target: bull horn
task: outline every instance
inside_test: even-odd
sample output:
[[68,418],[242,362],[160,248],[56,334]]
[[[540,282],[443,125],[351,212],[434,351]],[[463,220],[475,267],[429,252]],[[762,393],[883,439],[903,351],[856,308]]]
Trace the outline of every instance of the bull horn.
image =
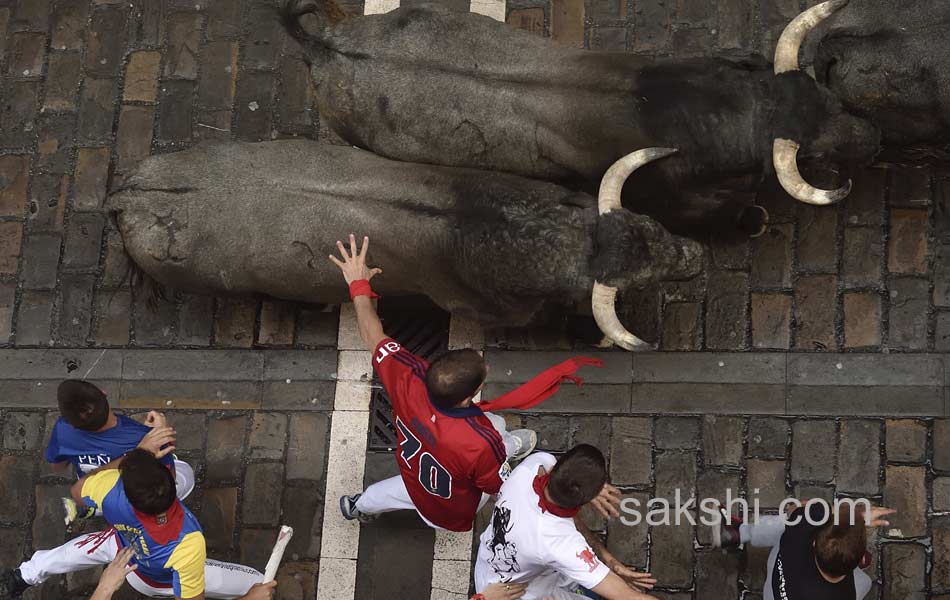
[[798,56],[801,45],[810,31],[834,13],[848,4],[849,0],[829,0],[813,7],[803,12],[788,24],[781,36],[777,44],[774,61],[775,74],[781,74],[786,72],[799,70],[799,63]]
[[599,215],[603,215],[612,210],[621,208],[621,191],[625,182],[633,172],[646,164],[677,152],[677,149],[665,148],[646,148],[631,153],[616,161],[608,170],[602,180],[599,193],[598,204]]
[[[621,192],[624,184],[633,172],[646,164],[677,152],[671,148],[646,148],[631,153],[618,160],[608,169],[601,182],[598,200],[599,215],[603,215],[611,211],[622,207]],[[616,297],[618,289],[595,281],[593,285],[592,300],[592,311],[596,322],[603,333],[618,346],[631,351],[652,349],[651,345],[626,330],[616,313]]]
[[618,318],[616,311],[616,296],[618,292],[618,288],[607,286],[595,281],[593,285],[592,302],[593,315],[598,326],[605,335],[609,339],[617,345],[629,351],[639,351],[652,349],[652,345],[639,338],[627,330]]
[[800,145],[792,140],[784,139],[775,139],[773,146],[773,163],[780,183],[787,193],[798,200],[813,205],[828,205],[837,202],[846,197],[850,193],[852,184],[850,180],[842,187],[836,190],[824,190],[816,188],[806,182],[800,173],[797,163],[797,156]]

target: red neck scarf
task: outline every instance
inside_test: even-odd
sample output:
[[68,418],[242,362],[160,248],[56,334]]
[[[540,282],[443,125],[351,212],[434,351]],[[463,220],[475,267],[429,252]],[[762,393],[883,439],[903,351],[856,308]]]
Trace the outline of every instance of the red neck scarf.
[[600,359],[584,357],[573,357],[545,371],[519,387],[490,401],[484,401],[479,404],[483,411],[494,411],[508,409],[526,409],[536,406],[554,394],[565,380],[570,380],[579,385],[583,384],[583,379],[573,374],[582,366],[589,366],[602,367],[604,362]]
[[580,507],[573,509],[564,508],[550,502],[546,497],[545,493],[550,477],[550,472],[542,476],[536,476],[533,483],[533,487],[539,498],[539,506],[543,512],[547,512],[555,516],[565,518],[572,518],[579,513]]
[[157,544],[165,545],[178,538],[181,531],[184,518],[184,513],[180,502],[177,498],[172,506],[166,511],[164,522],[159,522],[158,515],[149,515],[141,512],[133,508],[134,513],[142,524],[145,530],[149,535]]

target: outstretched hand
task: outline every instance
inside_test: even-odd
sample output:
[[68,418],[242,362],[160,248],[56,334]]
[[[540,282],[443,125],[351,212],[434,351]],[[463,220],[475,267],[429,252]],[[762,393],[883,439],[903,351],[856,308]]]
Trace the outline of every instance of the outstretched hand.
[[603,487],[598,496],[591,500],[590,505],[605,518],[618,517],[620,514],[618,508],[621,502],[621,491],[607,482]]
[[330,260],[339,267],[348,285],[354,281],[361,280],[369,280],[376,275],[382,273],[382,268],[367,268],[366,261],[369,244],[369,237],[364,235],[362,249],[357,248],[355,234],[349,234],[349,252],[341,241],[335,242],[342,257],[342,260],[333,255],[328,256]]
[[895,509],[880,507],[872,507],[868,515],[866,515],[865,519],[867,527],[884,527],[889,525],[890,523],[882,517],[893,514],[897,512]]
[[115,557],[102,573],[96,592],[101,592],[109,597],[120,589],[126,581],[126,576],[138,567],[134,564],[130,565],[129,562],[132,558],[133,552],[131,547],[126,547]]

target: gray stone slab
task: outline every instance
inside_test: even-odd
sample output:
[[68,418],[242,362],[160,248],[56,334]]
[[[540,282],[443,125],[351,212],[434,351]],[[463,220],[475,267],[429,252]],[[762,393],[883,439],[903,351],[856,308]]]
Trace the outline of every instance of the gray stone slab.
[[166,381],[122,381],[118,405],[125,408],[159,408],[235,410],[240,409],[256,409],[261,407],[261,384],[257,382],[239,381]]
[[121,379],[123,354],[122,350],[43,349],[2,349],[0,353],[0,379],[20,379],[57,380],[69,378],[106,379]]
[[812,386],[793,385],[788,388],[788,413],[796,415],[835,415],[870,416],[942,416],[944,412],[944,390],[940,387],[900,386],[853,387],[816,385]]
[[839,491],[848,493],[876,495],[880,492],[879,477],[880,465],[881,425],[880,421],[868,420],[846,419],[841,421],[838,463],[838,471],[836,482]]
[[292,381],[288,384],[284,379],[277,381],[265,381],[262,386],[262,408],[274,410],[306,410],[327,411],[333,409],[334,403],[335,383],[331,381]]
[[609,472],[611,482],[617,485],[636,485],[650,484],[652,477],[653,451],[652,447],[653,433],[653,420],[648,418],[628,417],[615,417],[612,423],[612,434],[611,438]]
[[604,366],[599,368],[586,366],[581,368],[577,374],[584,379],[585,384],[630,384],[633,357],[630,353],[614,352],[530,352],[489,350],[484,354],[489,368],[487,382],[500,384],[523,383],[531,379],[547,369],[560,363],[569,358],[581,355],[600,359],[604,361]]
[[[57,408],[56,390],[58,380],[0,380],[0,407]],[[117,397],[121,383],[117,380],[95,380],[95,384],[105,391],[112,398]]]
[[[362,528],[359,546],[355,597],[364,600],[388,600],[393,598],[418,599],[428,598],[431,594],[432,576],[432,561],[434,542],[434,531],[430,528],[412,528],[393,525],[388,527],[375,526]],[[393,562],[398,556],[398,563]]]
[[743,433],[745,426],[744,419],[737,417],[720,417],[713,415],[706,415],[703,420],[703,440],[704,460],[707,465],[725,465],[740,466],[743,448]]
[[633,385],[632,413],[712,414],[785,414],[785,385],[742,384],[687,383],[644,383]]
[[[598,413],[625,413],[630,411],[630,387],[626,385],[590,385],[586,384],[579,386],[566,382],[554,396],[541,404],[530,409],[531,412],[543,413],[547,412]],[[485,385],[483,396],[486,400],[495,398],[516,388],[519,384],[508,384],[493,383]]]
[[129,381],[170,379],[180,381],[261,381],[263,373],[264,354],[260,352],[225,350],[130,350],[125,352],[125,360],[123,368],[123,379]]
[[810,481],[827,482],[834,478],[835,463],[836,439],[835,423],[832,419],[798,421],[792,424],[792,439],[791,476],[794,481]]
[[295,380],[314,380],[329,381],[334,380],[337,369],[337,352],[333,350],[271,350],[264,353],[264,381]]
[[726,383],[749,384],[785,384],[786,355],[774,353],[751,354],[745,353],[642,353],[633,356],[634,383]]
[[918,354],[909,355],[886,354],[788,354],[788,382],[790,386],[802,385],[819,386],[909,386],[934,387],[944,385],[944,357],[938,355]]

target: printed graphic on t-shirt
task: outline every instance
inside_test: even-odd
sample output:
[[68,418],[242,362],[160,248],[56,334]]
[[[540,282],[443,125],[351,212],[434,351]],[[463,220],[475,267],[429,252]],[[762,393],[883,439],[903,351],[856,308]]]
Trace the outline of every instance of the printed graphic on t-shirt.
[[516,544],[507,540],[507,535],[514,526],[510,524],[511,510],[501,505],[496,505],[493,511],[492,525],[493,531],[493,536],[489,543],[489,549],[492,553],[491,565],[496,574],[504,578],[521,570],[517,559],[517,548]]
[[580,559],[585,562],[588,567],[590,572],[594,572],[599,565],[598,561],[596,557],[590,548],[586,548],[576,554],[576,557]]

